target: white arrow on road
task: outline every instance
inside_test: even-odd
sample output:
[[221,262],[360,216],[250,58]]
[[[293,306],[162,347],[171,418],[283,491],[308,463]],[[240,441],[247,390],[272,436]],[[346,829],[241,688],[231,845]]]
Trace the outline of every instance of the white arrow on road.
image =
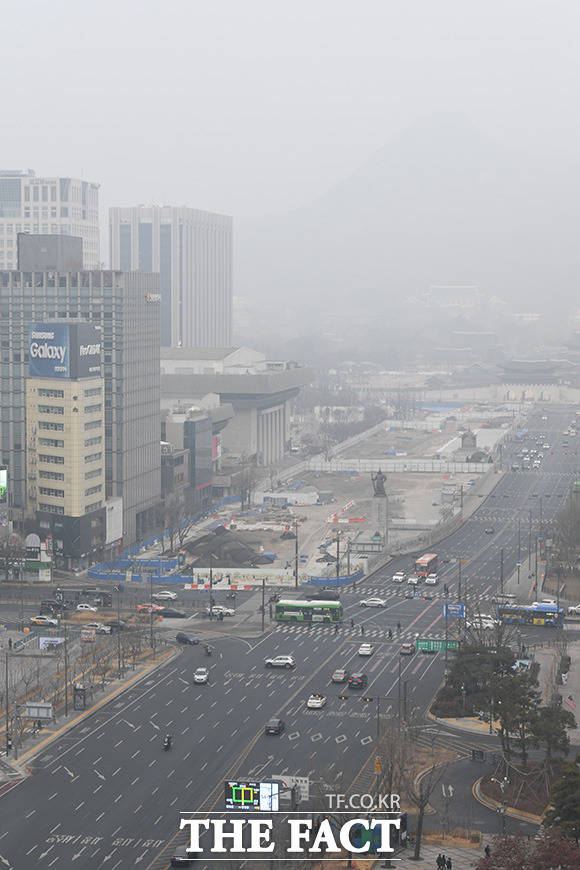
[[144,860],[144,859],[146,855],[146,851],[136,858],[135,863],[136,864],[137,864]]
[[103,864],[111,860],[114,854],[117,850],[115,847],[112,852],[107,855],[103,857],[102,862]]
[[159,731],[160,730],[160,726],[159,726],[155,723],[151,721],[150,720],[150,725],[154,728]]
[[98,771],[99,770],[94,769],[94,773],[102,780],[104,780],[107,778],[102,774]]
[[446,797],[445,786],[444,784],[441,785],[442,789],[442,792],[444,797]]
[[63,766],[63,768],[68,775],[72,778],[74,778],[74,776],[73,772],[68,769],[67,767]]
[[77,853],[76,853],[72,856],[72,860],[74,861],[78,859],[86,849],[86,846],[85,846]]
[[448,787],[449,796],[452,797],[454,792],[454,787],[450,784]]
[[7,867],[11,867],[10,863],[7,859],[0,855],[0,861]]
[[125,719],[121,719],[118,721],[123,722],[133,729],[135,729],[135,725],[132,724],[132,723]]

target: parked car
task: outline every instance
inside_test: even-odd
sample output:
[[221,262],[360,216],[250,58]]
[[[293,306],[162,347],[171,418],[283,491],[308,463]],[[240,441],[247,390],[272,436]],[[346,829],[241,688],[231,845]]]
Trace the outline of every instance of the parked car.
[[265,734],[270,735],[279,735],[284,731],[285,727],[284,721],[281,718],[274,717],[269,719],[265,726]]

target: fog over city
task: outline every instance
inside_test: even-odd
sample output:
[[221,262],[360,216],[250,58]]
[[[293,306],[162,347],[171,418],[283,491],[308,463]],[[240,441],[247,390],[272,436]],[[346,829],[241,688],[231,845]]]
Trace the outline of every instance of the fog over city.
[[[546,316],[542,337],[552,345],[554,326],[574,312],[578,261],[576,229],[580,215],[580,138],[576,89],[580,63],[575,39],[580,15],[576,2],[491,2],[479,7],[449,0],[403,4],[372,0],[356,5],[338,0],[274,4],[265,0],[121,4],[107,0],[93,7],[61,0],[50,4],[28,0],[3,9],[4,59],[12,73],[3,90],[3,166],[32,167],[45,174],[66,172],[100,182],[100,208],[135,203],[181,204],[233,215],[235,234],[234,292],[265,337],[323,334],[325,312],[367,314],[388,333],[390,322],[420,316],[421,303],[401,311],[403,298],[419,298],[431,285],[476,286],[487,296],[503,299],[511,312],[539,312]],[[234,332],[244,340],[245,317],[235,319]],[[108,261],[108,242],[103,232],[101,259]]]

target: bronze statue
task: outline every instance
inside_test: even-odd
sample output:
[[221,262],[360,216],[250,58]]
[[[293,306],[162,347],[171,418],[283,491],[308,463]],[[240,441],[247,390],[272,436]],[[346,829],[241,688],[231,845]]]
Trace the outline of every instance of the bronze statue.
[[386,479],[386,475],[383,474],[380,468],[376,474],[371,474],[371,479],[373,486],[374,496],[382,497],[386,497],[385,485]]

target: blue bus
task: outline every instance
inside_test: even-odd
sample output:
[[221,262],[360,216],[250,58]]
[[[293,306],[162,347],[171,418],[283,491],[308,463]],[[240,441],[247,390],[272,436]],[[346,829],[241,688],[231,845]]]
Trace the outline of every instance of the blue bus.
[[519,604],[509,604],[499,604],[497,609],[498,617],[502,623],[512,623],[528,625],[549,626],[562,626],[564,611],[556,605],[541,603],[527,605]]

